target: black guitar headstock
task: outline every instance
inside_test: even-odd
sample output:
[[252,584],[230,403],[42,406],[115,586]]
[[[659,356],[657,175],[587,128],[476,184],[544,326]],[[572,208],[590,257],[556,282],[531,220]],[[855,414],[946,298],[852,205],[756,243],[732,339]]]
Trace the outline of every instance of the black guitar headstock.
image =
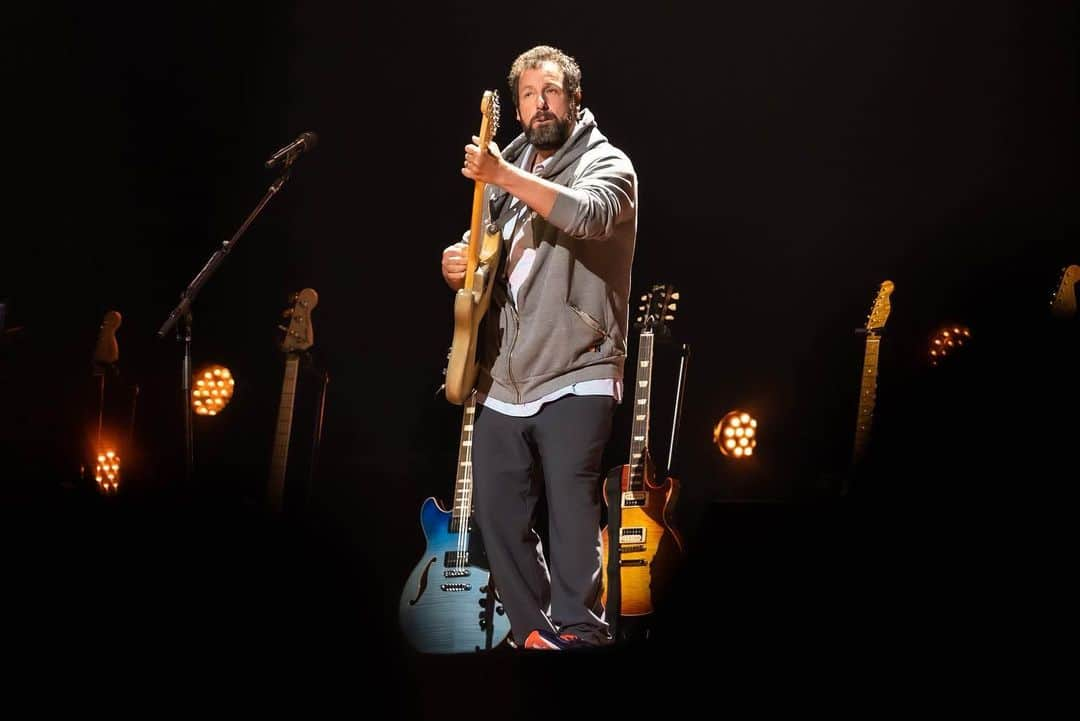
[[667,323],[673,320],[679,298],[679,294],[675,289],[674,285],[661,283],[652,285],[648,291],[641,296],[641,304],[638,309],[639,313],[635,320],[634,326],[644,332],[651,332],[665,339],[671,335]]

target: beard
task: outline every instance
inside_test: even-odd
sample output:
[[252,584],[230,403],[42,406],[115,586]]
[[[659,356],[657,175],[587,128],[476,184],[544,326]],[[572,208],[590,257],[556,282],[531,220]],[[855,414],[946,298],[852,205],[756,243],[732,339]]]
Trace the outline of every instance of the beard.
[[564,119],[552,114],[545,114],[542,119],[553,119],[555,122],[542,125],[535,124],[535,115],[529,126],[523,128],[528,142],[538,149],[546,151],[558,150],[570,137],[572,125],[570,113]]

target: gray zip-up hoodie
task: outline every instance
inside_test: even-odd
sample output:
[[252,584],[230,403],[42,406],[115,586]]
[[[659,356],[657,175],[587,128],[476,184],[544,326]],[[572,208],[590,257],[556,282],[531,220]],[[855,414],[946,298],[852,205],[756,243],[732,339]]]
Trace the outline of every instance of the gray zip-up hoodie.
[[[517,306],[509,295],[504,274],[509,239],[504,239],[500,267],[489,308],[480,331],[478,388],[497,400],[510,403],[528,403],[553,391],[580,381],[623,377],[628,323],[628,298],[637,227],[637,178],[629,158],[602,135],[590,111],[583,110],[568,142],[544,163],[543,177],[563,186],[547,220],[533,213],[532,230],[536,252],[529,275],[517,292]],[[508,193],[489,185],[488,215],[501,229],[511,213]],[[502,151],[503,158],[512,163],[520,161],[529,144],[521,134]]]

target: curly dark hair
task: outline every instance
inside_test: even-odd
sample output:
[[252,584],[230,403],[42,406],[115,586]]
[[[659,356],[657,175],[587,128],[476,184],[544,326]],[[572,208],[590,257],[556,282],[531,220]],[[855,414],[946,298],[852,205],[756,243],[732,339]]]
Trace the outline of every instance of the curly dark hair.
[[560,67],[564,75],[564,90],[572,105],[576,104],[577,97],[581,88],[581,70],[575,59],[556,48],[544,45],[540,45],[532,48],[519,55],[512,64],[508,78],[510,93],[516,108],[518,104],[518,84],[521,74],[527,69],[537,68],[546,61],[551,61]]

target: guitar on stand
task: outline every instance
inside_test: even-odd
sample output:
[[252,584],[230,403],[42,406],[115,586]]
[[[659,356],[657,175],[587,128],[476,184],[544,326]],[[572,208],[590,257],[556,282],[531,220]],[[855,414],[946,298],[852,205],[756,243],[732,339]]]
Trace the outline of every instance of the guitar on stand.
[[285,365],[266,495],[266,505],[273,513],[279,513],[283,510],[285,490],[285,483],[297,380],[302,355],[314,345],[314,334],[310,313],[318,304],[318,294],[312,288],[306,288],[290,297],[292,307],[285,310],[282,316],[289,319],[288,327],[278,326],[285,333],[279,348],[285,353]]
[[421,524],[426,540],[426,550],[406,582],[399,602],[399,622],[404,635],[412,647],[422,653],[442,654],[474,652],[489,649],[503,642],[509,633],[510,625],[491,582],[489,571],[478,563],[484,558],[481,540],[472,527],[473,495],[471,454],[473,422],[475,411],[475,394],[470,394],[464,405],[453,505],[450,511],[445,510],[434,497],[426,499],[421,508]]
[[119,487],[120,467],[121,458],[116,443],[117,439],[107,437],[105,425],[106,411],[106,393],[107,379],[118,377],[119,348],[116,333],[122,322],[121,314],[113,309],[104,314],[97,336],[92,357],[92,375],[96,380],[96,430],[94,435],[92,457],[93,476],[99,491],[106,494],[116,493]]
[[[640,329],[629,463],[614,468],[606,475],[604,496],[609,506],[609,524],[602,532],[602,576],[605,582],[603,601],[607,605],[609,591],[618,582],[619,612],[621,616],[642,616],[654,612],[654,602],[660,590],[656,581],[666,557],[658,552],[662,545],[672,544],[681,556],[683,543],[671,520],[679,489],[679,481],[671,476],[658,483],[649,448],[650,402],[655,338],[668,332],[666,323],[674,318],[678,294],[670,284],[655,285],[642,298],[641,314],[636,323]],[[618,578],[610,569],[617,562]],[[614,504],[609,501],[616,493],[618,498]]]
[[[454,303],[454,335],[446,372],[445,395],[452,404],[461,405],[469,398],[474,388],[477,374],[476,350],[479,325],[489,305],[502,243],[499,229],[492,222],[483,227],[483,237],[481,242],[483,210],[487,184],[475,180],[467,258],[467,266],[463,288],[457,291]],[[485,153],[498,128],[499,116],[499,100],[496,91],[484,91],[481,104],[482,119],[479,134],[479,151]]]
[[858,409],[850,472],[844,475],[840,494],[845,497],[850,490],[851,476],[859,467],[865,458],[871,430],[873,413],[876,403],[878,368],[881,334],[891,310],[890,297],[894,289],[894,283],[886,279],[880,286],[864,327],[856,331],[866,336]]

